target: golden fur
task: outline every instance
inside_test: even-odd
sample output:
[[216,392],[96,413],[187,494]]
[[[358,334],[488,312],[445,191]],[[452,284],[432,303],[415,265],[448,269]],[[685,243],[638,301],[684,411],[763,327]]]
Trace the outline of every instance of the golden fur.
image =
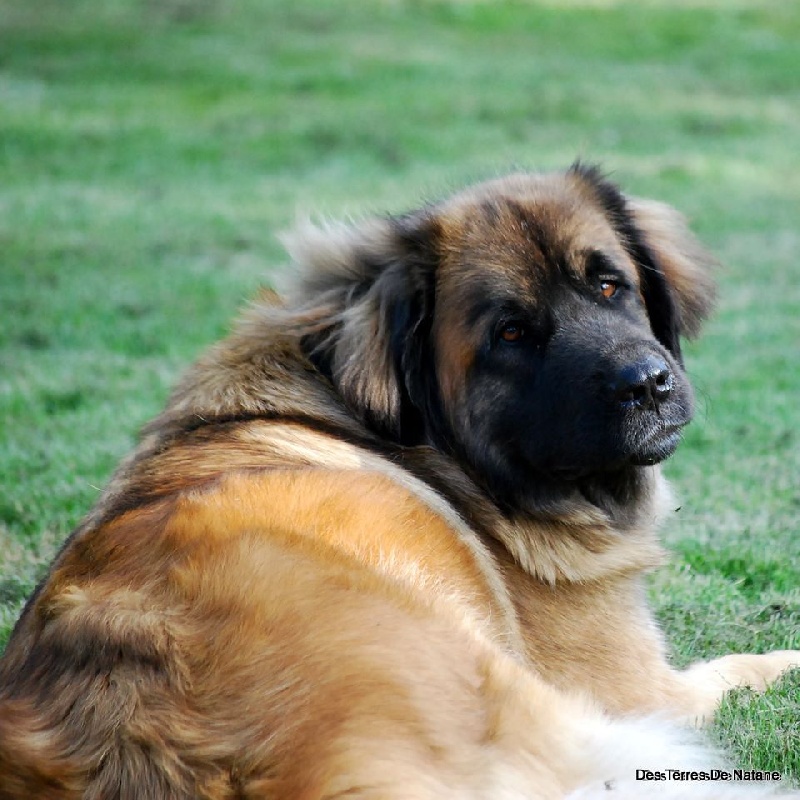
[[[730,656],[680,672],[671,667],[644,596],[643,576],[663,558],[655,528],[669,501],[659,466],[638,467],[636,503],[604,509],[577,495],[558,498],[545,513],[503,509],[458,457],[424,443],[398,442],[403,393],[384,312],[398,270],[407,268],[416,239],[400,243],[389,220],[372,220],[360,225],[302,230],[288,245],[303,275],[282,301],[265,294],[230,336],[193,367],[60,555],[20,619],[0,665],[0,798],[207,798],[471,798],[751,796],[744,788],[725,784],[637,784],[636,768],[715,768],[724,762],[679,726],[709,717],[727,688],[744,684],[761,688],[800,658],[795,652]],[[519,292],[539,292],[539,274],[526,272],[532,241],[505,206],[478,211],[501,196],[528,210],[545,232],[576,252],[603,241],[639,286],[633,263],[598,194],[596,175],[574,170],[557,176],[513,176],[468,190],[410,220],[437,241],[437,309],[428,309],[444,406],[456,416],[480,339],[460,312],[471,278],[463,266],[516,280]],[[672,209],[628,199],[629,213],[646,235],[675,299],[684,333],[695,333],[711,304],[710,262]],[[328,352],[327,373],[310,358],[309,344]]]

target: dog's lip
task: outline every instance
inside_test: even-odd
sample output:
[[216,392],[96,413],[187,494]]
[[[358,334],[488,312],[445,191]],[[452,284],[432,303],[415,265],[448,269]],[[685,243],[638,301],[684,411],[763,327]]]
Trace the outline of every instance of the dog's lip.
[[640,466],[654,465],[667,459],[675,452],[681,440],[683,430],[689,420],[667,423],[654,427],[642,441],[638,443],[630,458],[630,463]]
[[682,437],[682,431],[691,420],[689,416],[685,418],[673,419],[658,418],[656,424],[641,431],[635,438],[629,434],[627,445],[622,445],[606,462],[599,463],[563,464],[552,463],[536,468],[541,475],[569,482],[579,481],[594,474],[616,471],[631,466],[652,466],[669,458],[676,450]]

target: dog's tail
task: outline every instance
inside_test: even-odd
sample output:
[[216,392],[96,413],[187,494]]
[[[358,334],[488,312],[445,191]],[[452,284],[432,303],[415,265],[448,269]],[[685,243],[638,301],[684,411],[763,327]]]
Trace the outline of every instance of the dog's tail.
[[113,598],[91,597],[88,591],[71,586],[50,602],[49,612],[61,622],[35,631],[30,614],[18,624],[0,664],[0,800],[79,800],[87,796],[125,800],[185,800],[197,796],[195,776],[184,754],[170,737],[179,738],[189,712],[185,691],[174,691],[181,678],[174,645],[163,618],[143,605],[145,601],[133,592],[119,591]]
[[39,798],[43,800],[77,800],[82,797],[85,786],[84,772],[69,751],[77,744],[72,742],[72,748],[49,727],[49,721],[24,701],[13,699],[0,700],[0,800],[18,800],[22,798]]
[[[177,752],[145,726],[137,716],[137,707],[148,702],[146,692],[131,702],[132,691],[119,691],[112,677],[102,696],[80,689],[79,685],[61,686],[60,696],[44,699],[22,692],[11,695],[0,692],[0,800],[82,800],[87,796],[125,800],[188,800],[197,796],[195,776]],[[166,737],[171,735],[167,723],[160,726]],[[180,729],[181,723],[176,714],[175,726]],[[57,685],[52,692],[59,694]]]

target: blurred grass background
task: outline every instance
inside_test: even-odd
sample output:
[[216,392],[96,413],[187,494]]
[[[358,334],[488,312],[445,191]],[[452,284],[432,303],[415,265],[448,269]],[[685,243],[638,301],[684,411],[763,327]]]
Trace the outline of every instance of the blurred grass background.
[[[800,65],[800,4],[783,0],[585,0],[454,3],[434,0],[0,0],[0,644],[61,541],[91,505],[116,462],[131,446],[139,426],[158,411],[179,372],[204,346],[223,335],[238,307],[284,263],[274,235],[306,211],[332,216],[399,211],[470,181],[517,167],[546,169],[566,166],[577,157],[600,162],[625,189],[679,206],[723,262],[720,308],[701,342],[688,349],[688,366],[698,391],[701,412],[669,467],[682,507],[664,534],[675,557],[653,581],[652,596],[678,664],[733,651],[800,647]],[[737,694],[722,714],[715,733],[745,765],[800,776],[800,679],[790,677],[763,698]]]

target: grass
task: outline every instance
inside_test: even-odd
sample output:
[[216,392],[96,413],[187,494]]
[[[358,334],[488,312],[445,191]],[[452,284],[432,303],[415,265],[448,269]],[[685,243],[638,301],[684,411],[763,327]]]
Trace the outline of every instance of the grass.
[[[3,0],[0,10],[0,513],[0,645],[63,538],[92,504],[115,463],[131,447],[138,427],[158,411],[179,371],[206,345],[223,334],[236,309],[284,263],[273,234],[306,210],[332,215],[401,210],[465,182],[513,167],[561,168],[578,156],[602,162],[627,189],[677,204],[724,262],[720,310],[700,343],[688,349],[688,366],[698,390],[701,413],[669,467],[682,507],[665,533],[674,558],[652,583],[652,596],[678,664],[735,650],[800,647],[800,351],[800,93],[796,79],[800,5],[783,1],[698,0],[499,2],[248,0],[37,0]],[[763,697],[737,692],[721,712],[715,734],[752,768],[781,770],[787,780],[799,778],[800,683],[790,678]]]

